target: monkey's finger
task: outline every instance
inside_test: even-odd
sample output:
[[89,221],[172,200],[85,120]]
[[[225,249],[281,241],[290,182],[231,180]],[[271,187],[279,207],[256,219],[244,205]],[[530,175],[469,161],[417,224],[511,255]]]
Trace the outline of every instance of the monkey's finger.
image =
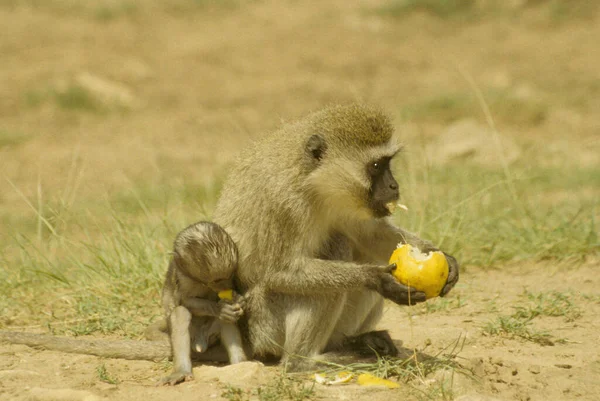
[[423,292],[412,289],[411,290],[408,294],[407,297],[408,304],[413,305],[411,304],[420,303],[426,301],[426,294]]
[[458,263],[455,258],[445,253],[444,254],[448,262],[449,272],[447,280],[440,294],[441,297],[445,296],[454,286],[458,282],[459,278],[459,268]]
[[393,264],[388,265],[385,269],[386,272],[391,274],[392,273],[396,270],[397,266],[396,263],[391,263]]
[[243,314],[243,310],[242,308],[238,306],[239,307],[233,307],[225,309],[224,308],[224,313],[227,313],[228,315],[235,316],[240,316]]
[[224,315],[228,317],[232,317],[237,319],[243,315],[243,310],[241,309],[233,311],[227,311],[226,315],[225,313]]
[[423,292],[416,290],[415,288],[406,286],[400,283],[398,283],[402,290],[404,294],[404,296],[407,302],[410,302],[410,304],[422,302],[426,300],[426,294]]
[[229,322],[234,322],[238,320],[240,316],[244,313],[240,310],[240,312],[231,311],[229,310],[225,310],[227,311],[222,311],[219,317],[221,320]]
[[381,295],[400,305],[412,305],[426,300],[426,297],[424,293],[408,287],[400,283],[393,277],[389,275],[382,276],[381,286],[379,291]]
[[409,292],[402,294],[397,297],[391,298],[391,300],[400,305],[404,305],[411,306],[425,301],[426,297],[424,293],[420,292]]
[[239,319],[239,317],[237,316],[227,316],[223,315],[218,318],[223,322],[230,323],[236,323]]

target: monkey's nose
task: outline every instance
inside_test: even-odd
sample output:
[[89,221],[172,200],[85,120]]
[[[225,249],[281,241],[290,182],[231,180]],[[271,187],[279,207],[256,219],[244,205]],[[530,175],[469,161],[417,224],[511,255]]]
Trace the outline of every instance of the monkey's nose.
[[394,191],[398,189],[398,187],[397,183],[390,183],[389,188],[390,186],[390,189],[394,190]]

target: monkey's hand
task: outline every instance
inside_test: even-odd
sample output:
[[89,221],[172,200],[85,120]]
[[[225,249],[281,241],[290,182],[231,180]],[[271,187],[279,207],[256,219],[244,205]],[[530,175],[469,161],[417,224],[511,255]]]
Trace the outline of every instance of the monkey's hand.
[[377,276],[378,282],[376,287],[372,288],[381,294],[385,298],[389,299],[398,304],[403,305],[413,305],[420,302],[424,302],[426,299],[425,293],[399,283],[392,274],[396,268],[396,264],[392,264],[384,268],[377,267]]
[[238,303],[225,300],[220,300],[218,304],[219,308],[218,318],[222,321],[231,323],[235,323],[243,314],[242,306]]
[[440,297],[445,296],[454,286],[458,282],[459,278],[459,267],[458,263],[454,257],[450,255],[443,252],[446,258],[448,263],[449,271],[448,277],[446,283],[442,289],[440,293]]
[[238,293],[234,291],[233,294],[233,303],[235,304],[239,304],[242,310],[245,310],[246,308],[247,301],[245,296]]

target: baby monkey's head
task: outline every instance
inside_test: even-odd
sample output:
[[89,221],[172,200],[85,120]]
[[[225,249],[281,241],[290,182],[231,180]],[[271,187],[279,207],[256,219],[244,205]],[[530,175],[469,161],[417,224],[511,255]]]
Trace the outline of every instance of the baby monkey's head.
[[219,225],[211,222],[201,221],[187,227],[178,234],[175,240],[173,254],[174,259],[183,273],[187,276],[204,284],[216,292],[232,288],[233,282],[233,276],[238,264],[238,254],[237,247],[227,232]]

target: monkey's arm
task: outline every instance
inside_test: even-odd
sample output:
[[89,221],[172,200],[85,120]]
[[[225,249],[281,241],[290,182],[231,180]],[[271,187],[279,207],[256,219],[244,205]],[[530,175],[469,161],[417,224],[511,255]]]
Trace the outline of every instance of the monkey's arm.
[[181,300],[181,304],[187,308],[193,315],[198,317],[205,316],[217,317],[219,314],[219,306],[217,302],[210,300],[202,298],[194,297],[186,297]]
[[182,305],[188,309],[193,316],[207,316],[219,318],[221,320],[234,323],[242,316],[243,312],[241,305],[236,302],[232,303],[222,300],[218,302],[206,299],[194,297],[187,297],[182,300]]
[[[153,341],[119,340],[97,339],[88,339],[64,337],[60,337],[44,334],[7,331],[0,331],[0,342],[26,345],[34,348],[58,351],[69,353],[83,354],[111,358],[157,361],[172,357],[171,348],[169,342]],[[200,354],[194,354],[194,359],[199,359],[207,361],[227,361],[227,355],[221,347],[212,347],[207,352]]]
[[269,273],[263,284],[268,290],[279,293],[304,295],[319,294],[325,294],[329,292],[345,292],[351,290],[367,289],[379,292],[383,296],[399,304],[405,305],[425,301],[425,294],[398,283],[390,273],[395,266],[363,265],[349,262],[311,258],[296,258],[288,268]]
[[[359,238],[355,238],[354,241],[359,254],[359,259],[366,262],[387,263],[393,251],[399,243],[406,243],[416,246],[423,252],[438,251],[440,250],[430,242],[420,238],[416,235],[394,225],[385,220],[378,220],[364,230]],[[445,295],[452,289],[459,279],[459,265],[454,257],[442,251],[447,258],[449,269],[449,273],[447,281],[441,292],[441,296]]]

